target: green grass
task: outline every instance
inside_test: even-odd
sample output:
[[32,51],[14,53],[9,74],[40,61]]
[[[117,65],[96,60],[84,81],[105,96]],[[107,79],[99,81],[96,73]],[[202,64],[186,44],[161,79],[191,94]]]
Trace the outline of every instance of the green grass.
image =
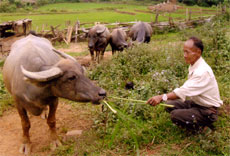
[[[37,26],[41,30],[43,24],[47,25],[47,29],[51,29],[48,27],[51,25],[55,26],[61,24],[61,28],[65,28],[65,21],[70,21],[74,24],[78,19],[81,23],[90,22],[90,23],[97,22],[104,22],[108,23],[119,22],[126,22],[138,20],[149,22],[155,19],[155,14],[138,12],[134,10],[140,10],[149,11],[146,5],[133,5],[127,4],[95,3],[59,3],[55,4],[50,4],[34,10],[27,13],[22,12],[10,13],[0,13],[0,23],[11,20],[17,20],[21,19],[28,18],[32,19],[33,21],[32,29],[36,30]],[[171,17],[182,19],[186,18],[185,17],[185,8],[183,11],[179,10],[174,13],[171,13]],[[170,14],[166,13],[162,14],[158,17],[159,21],[167,21]],[[115,12],[116,9],[128,12],[135,13],[135,15],[132,15]],[[199,14],[192,14],[192,18],[200,16]],[[215,14],[215,8],[209,8],[213,10],[213,14]],[[203,12],[203,16],[206,15],[210,15]],[[199,8],[201,7],[196,7]]]
[[[230,140],[229,136],[230,132],[230,115],[227,109],[230,105],[230,85],[229,64],[230,38],[224,34],[229,34],[229,29],[224,29],[225,26],[230,24],[224,22],[220,27],[215,25],[221,21],[216,21],[216,24],[206,25],[190,30],[185,30],[179,33],[165,33],[158,35],[153,35],[150,45],[145,44],[135,47],[115,56],[109,61],[98,65],[88,72],[91,79],[96,80],[100,86],[107,90],[108,95],[127,98],[146,100],[153,95],[159,94],[170,91],[179,86],[186,80],[187,70],[187,66],[184,62],[183,58],[182,45],[183,41],[192,35],[197,35],[203,39],[206,48],[204,57],[213,69],[219,84],[221,99],[224,99],[224,105],[220,111],[220,116],[218,120],[215,124],[217,130],[205,134],[189,135],[183,130],[172,124],[169,114],[165,112],[164,107],[160,106],[155,107],[116,100],[108,99],[109,104],[114,108],[119,110],[119,115],[112,114],[106,105],[101,113],[98,108],[93,108],[87,104],[77,106],[76,103],[70,102],[66,100],[61,100],[67,103],[78,109],[83,109],[88,112],[93,112],[88,116],[92,117],[95,123],[90,130],[84,133],[81,137],[76,140],[63,142],[63,146],[59,147],[53,154],[62,156],[83,155],[125,155],[147,155],[145,149],[155,151],[155,155],[177,156],[181,155],[185,156],[198,155],[222,155],[226,156],[230,155]],[[76,21],[77,18],[82,22],[92,22],[96,21],[109,22],[114,22],[118,20],[127,21],[132,21],[136,19],[140,19],[150,21],[152,14],[138,13],[134,16],[112,12],[111,14],[107,9],[101,10],[96,9],[104,7],[110,8],[117,7],[122,10],[133,12],[132,9],[145,9],[145,6],[130,5],[106,4],[97,3],[94,5],[90,3],[76,3],[78,4],[71,3],[71,5],[67,4],[56,4],[45,6],[37,10],[37,12],[49,12],[53,9],[64,11],[61,7],[65,8],[67,12],[77,12],[79,13],[63,14],[31,15],[21,16],[10,16],[7,14],[1,14],[1,21],[11,18],[20,18],[24,17],[33,18],[33,23],[40,26],[44,23],[55,25],[62,23],[67,20]],[[11,99],[4,87],[2,80],[2,76],[0,73],[0,114],[11,107]],[[135,90],[124,90],[126,81],[133,81],[135,85]],[[69,52],[71,56],[85,56],[88,52],[75,53]],[[184,14],[180,13],[175,14],[175,17],[179,17],[184,18]],[[167,14],[159,18],[167,20]],[[65,127],[60,131],[65,132],[69,129]],[[86,10],[88,13],[81,13]],[[216,8],[209,8],[214,10]],[[63,45],[56,45],[57,47]],[[215,40],[219,41],[214,43]]]
[[[147,146],[149,151],[156,151],[155,155],[183,155],[187,156],[194,155],[230,155],[230,140],[229,136],[230,130],[229,113],[230,101],[229,97],[230,89],[229,84],[230,80],[229,51],[229,45],[230,41],[225,28],[228,23],[221,20],[217,20],[212,24],[207,24],[198,28],[177,33],[158,35],[151,41],[149,45],[144,44],[113,57],[113,59],[98,66],[90,72],[91,79],[98,81],[100,85],[107,90],[108,95],[136,99],[146,100],[152,96],[172,91],[175,87],[179,87],[186,80],[187,72],[187,67],[184,62],[182,46],[183,41],[193,35],[199,36],[203,41],[205,46],[204,57],[208,64],[212,67],[219,85],[221,98],[225,103],[221,108],[219,114],[219,119],[215,124],[216,130],[203,133],[199,133],[195,135],[191,135],[173,124],[170,119],[170,115],[165,112],[164,108],[159,106],[155,107],[151,107],[147,105],[142,105],[137,103],[118,100],[108,99],[109,104],[120,112],[116,115],[106,107],[103,113],[97,122],[96,131],[99,137],[98,141],[99,143],[103,140],[104,144],[101,144],[102,148],[96,150],[89,154],[94,155],[100,151],[104,155],[111,153],[118,155],[146,155],[145,150]],[[136,89],[128,91],[124,89],[126,81],[133,81]]]

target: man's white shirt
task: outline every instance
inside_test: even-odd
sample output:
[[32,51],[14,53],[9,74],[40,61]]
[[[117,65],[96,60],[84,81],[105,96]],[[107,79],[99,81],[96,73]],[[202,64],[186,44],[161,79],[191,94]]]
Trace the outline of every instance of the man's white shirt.
[[212,70],[211,68],[205,61],[201,56],[194,64],[189,66],[189,72],[188,79],[180,88],[176,88],[173,92],[184,101],[186,100],[186,97],[188,97],[197,104],[207,107],[213,107],[211,106],[220,107],[223,103],[223,102],[220,98],[219,90],[218,85]]

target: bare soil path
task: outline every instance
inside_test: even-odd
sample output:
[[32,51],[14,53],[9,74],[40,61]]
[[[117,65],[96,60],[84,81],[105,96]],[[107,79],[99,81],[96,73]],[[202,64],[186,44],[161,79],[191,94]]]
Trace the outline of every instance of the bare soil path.
[[[87,50],[88,54],[85,56],[77,56],[76,58],[79,63],[84,66],[88,67],[90,65],[91,61],[91,57],[87,46],[87,42],[82,42],[84,43],[71,43],[69,47],[67,48],[59,48],[58,50],[65,52],[70,52],[77,53],[86,52]],[[106,51],[104,54],[104,60],[110,59],[112,56],[112,52],[110,51]],[[110,46],[109,44],[108,46]]]
[[[22,133],[21,124],[20,118],[15,108],[12,109],[4,113],[2,117],[0,117],[0,156],[24,156],[18,152],[21,144],[21,137]],[[57,120],[57,129],[58,133],[63,139],[67,130],[80,130],[87,131],[91,126],[93,122],[91,116],[91,112],[87,110],[82,110],[80,106],[79,109],[72,109],[72,105],[64,104],[59,102],[59,104],[56,116]],[[49,148],[50,141],[49,136],[49,129],[46,121],[39,116],[34,116],[30,115],[31,126],[30,133],[32,144],[32,155],[46,156],[52,153]]]

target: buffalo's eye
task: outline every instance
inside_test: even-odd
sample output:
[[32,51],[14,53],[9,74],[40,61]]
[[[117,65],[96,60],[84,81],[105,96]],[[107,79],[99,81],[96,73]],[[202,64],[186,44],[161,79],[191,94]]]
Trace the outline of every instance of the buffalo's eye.
[[74,76],[69,77],[68,80],[71,81],[76,79],[76,76],[72,75]]

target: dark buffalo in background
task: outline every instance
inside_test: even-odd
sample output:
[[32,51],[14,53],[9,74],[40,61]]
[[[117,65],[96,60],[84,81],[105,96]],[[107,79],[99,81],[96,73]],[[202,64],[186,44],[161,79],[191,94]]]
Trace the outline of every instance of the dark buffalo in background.
[[95,104],[101,103],[100,101],[106,94],[103,89],[93,84],[88,78],[84,76],[84,71],[81,65],[72,57],[64,53],[55,50],[51,44],[47,39],[34,36],[35,35],[30,35],[15,42],[11,47],[11,51],[4,64],[3,71],[3,79],[7,89],[13,97],[20,117],[23,131],[22,145],[20,151],[29,156],[31,149],[31,143],[29,134],[30,124],[29,118],[27,113],[28,111],[34,115],[40,115],[45,108],[49,105],[49,112],[47,122],[50,129],[52,143],[54,148],[61,144],[56,133],[56,120],[55,116],[58,103],[58,97],[60,97],[75,101],[87,102],[90,101]]
[[149,43],[151,39],[152,33],[153,31],[151,25],[145,22],[139,22],[135,24],[131,27],[129,34],[129,36],[132,40],[133,41],[137,41],[139,43]]
[[125,47],[126,48],[128,47],[127,38],[126,32],[123,29],[119,28],[118,29],[114,29],[111,34],[110,43],[112,50],[112,54],[116,53],[114,52],[117,51],[123,51]]
[[[107,27],[104,26],[99,24],[94,26],[89,30],[88,31],[83,29],[84,32],[87,33],[88,41],[88,47],[90,51],[92,61],[96,61],[95,60],[99,63],[99,61],[103,59],[104,53],[107,46],[109,42],[110,37],[110,33]],[[96,53],[96,58],[94,58],[94,50]]]

